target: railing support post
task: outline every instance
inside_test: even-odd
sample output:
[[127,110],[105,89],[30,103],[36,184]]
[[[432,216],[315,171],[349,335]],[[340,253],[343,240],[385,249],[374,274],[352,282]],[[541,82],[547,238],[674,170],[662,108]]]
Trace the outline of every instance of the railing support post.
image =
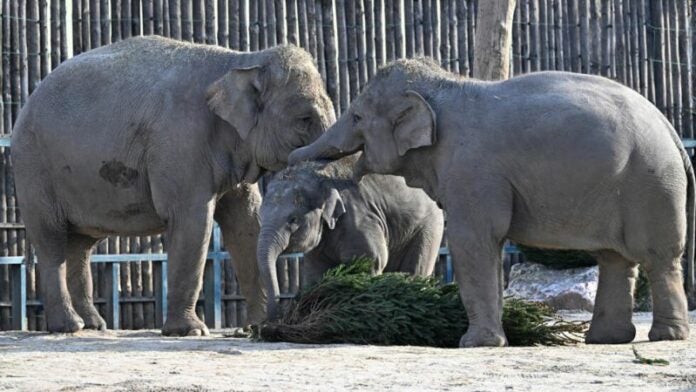
[[27,316],[26,309],[27,305],[26,290],[26,265],[22,263],[11,267],[12,291],[12,329],[24,331],[28,329],[27,322]]
[[158,328],[162,328],[166,321],[167,303],[167,292],[168,288],[167,277],[167,270],[168,268],[166,260],[153,264],[153,274],[155,301],[155,314],[156,312],[155,325]]
[[106,310],[107,325],[109,329],[120,329],[120,294],[119,290],[120,270],[120,264],[113,262],[111,263],[107,263],[106,268],[107,279],[106,282],[106,302],[107,312]]
[[221,261],[217,254],[216,254],[212,260],[207,260],[206,262],[204,276],[204,306],[205,322],[208,327],[217,329],[221,328],[221,316],[222,310],[221,301]]

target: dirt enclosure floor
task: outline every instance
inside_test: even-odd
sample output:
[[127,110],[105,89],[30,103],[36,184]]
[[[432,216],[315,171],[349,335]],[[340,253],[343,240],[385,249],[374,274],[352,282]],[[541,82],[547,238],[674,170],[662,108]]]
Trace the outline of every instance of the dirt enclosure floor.
[[[74,335],[12,332],[0,333],[0,390],[45,391],[204,391],[231,390],[254,391],[270,390],[283,391],[388,390],[411,391],[447,390],[506,391],[654,391],[663,390],[696,391],[696,312],[691,312],[691,339],[686,342],[647,342],[650,314],[635,314],[638,334],[635,344],[591,346],[506,348],[450,349],[340,345],[303,345],[255,342],[245,339],[224,337],[227,331],[216,331],[208,338],[162,338],[157,331],[128,331],[82,332]],[[634,364],[633,345],[643,357],[669,360],[668,366]],[[565,318],[588,318],[590,314],[571,314]]]

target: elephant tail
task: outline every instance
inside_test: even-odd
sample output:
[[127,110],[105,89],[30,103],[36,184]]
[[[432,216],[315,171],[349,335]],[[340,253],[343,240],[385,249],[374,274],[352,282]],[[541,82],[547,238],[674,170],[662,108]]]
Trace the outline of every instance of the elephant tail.
[[696,201],[695,192],[696,180],[693,166],[684,148],[682,146],[682,154],[686,154],[685,165],[688,183],[687,190],[687,241],[686,246],[687,258],[686,285],[687,295],[691,304],[696,304],[696,292],[695,281],[694,258],[696,235]]

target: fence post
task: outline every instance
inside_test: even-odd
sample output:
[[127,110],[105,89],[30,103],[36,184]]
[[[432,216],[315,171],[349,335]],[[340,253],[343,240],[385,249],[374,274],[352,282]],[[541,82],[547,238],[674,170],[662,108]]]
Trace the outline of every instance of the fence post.
[[156,316],[155,323],[156,327],[161,328],[166,321],[167,303],[167,261],[165,260],[153,265],[153,277],[155,289],[155,310]]
[[11,268],[12,274],[11,278],[12,280],[12,328],[16,330],[27,330],[26,295],[26,265],[22,263],[23,264],[16,265]]
[[110,329],[121,329],[120,318],[120,295],[119,291],[120,269],[120,263],[111,262],[106,264],[106,275],[107,275],[105,292],[107,297],[106,299],[107,315],[107,324]]
[[204,312],[206,325],[210,328],[221,328],[221,315],[222,311],[221,302],[221,264],[219,254],[216,253],[211,260],[206,261],[204,276],[204,294],[205,298],[204,303]]

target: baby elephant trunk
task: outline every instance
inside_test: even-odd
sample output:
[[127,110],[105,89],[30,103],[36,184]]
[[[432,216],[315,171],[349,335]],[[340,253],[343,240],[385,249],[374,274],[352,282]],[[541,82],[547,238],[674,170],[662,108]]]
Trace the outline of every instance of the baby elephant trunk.
[[279,256],[287,248],[289,241],[289,236],[271,228],[262,228],[257,246],[257,260],[262,280],[268,296],[267,313],[267,317],[269,321],[278,319],[281,315],[279,305],[279,286],[277,278],[276,263]]

